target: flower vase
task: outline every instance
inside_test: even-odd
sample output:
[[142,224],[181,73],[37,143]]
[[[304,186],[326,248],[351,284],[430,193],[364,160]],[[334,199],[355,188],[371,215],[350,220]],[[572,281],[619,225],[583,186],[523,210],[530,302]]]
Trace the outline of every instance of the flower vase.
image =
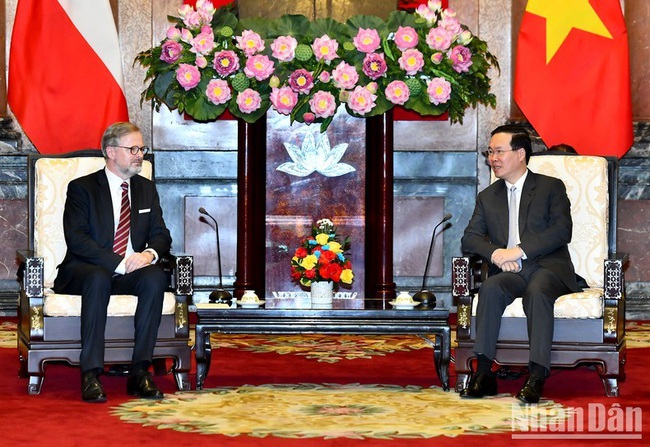
[[317,281],[311,283],[311,305],[312,309],[332,309],[333,297],[333,283],[330,281]]

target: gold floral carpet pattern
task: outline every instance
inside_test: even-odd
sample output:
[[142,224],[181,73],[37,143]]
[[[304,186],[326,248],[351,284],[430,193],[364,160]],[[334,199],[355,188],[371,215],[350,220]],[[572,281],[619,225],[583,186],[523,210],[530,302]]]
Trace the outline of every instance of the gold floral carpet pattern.
[[[291,354],[300,356],[320,362],[335,363],[342,360],[369,359],[375,356],[384,356],[389,353],[410,351],[423,349],[432,347],[424,340],[414,335],[370,336],[348,335],[314,334],[266,336],[246,335],[211,334],[211,342],[213,349],[224,348],[235,348],[254,353],[273,353],[282,355]],[[430,339],[434,339],[433,334]]]
[[16,335],[17,325],[13,322],[4,321],[0,323],[0,347],[5,348],[16,348],[17,344]]
[[457,393],[445,392],[438,388],[423,388],[414,386],[366,385],[353,384],[345,385],[299,384],[226,387],[194,392],[180,392],[159,402],[133,400],[112,409],[113,414],[127,422],[186,432],[232,436],[248,435],[253,437],[312,438],[390,439],[411,438],[428,438],[480,433],[503,433],[512,431],[513,412],[517,420],[516,427],[525,427],[528,420],[532,426],[542,420],[554,425],[569,416],[570,410],[548,400],[537,406],[521,407],[512,396],[497,396],[493,398],[476,400],[460,399]]

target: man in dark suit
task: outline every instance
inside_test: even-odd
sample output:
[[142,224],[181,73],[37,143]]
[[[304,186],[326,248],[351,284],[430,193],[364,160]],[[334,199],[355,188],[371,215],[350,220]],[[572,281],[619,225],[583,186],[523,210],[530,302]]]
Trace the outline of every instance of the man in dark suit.
[[489,274],[479,290],[476,336],[474,351],[477,356],[477,372],[473,374],[467,387],[461,391],[461,397],[480,397],[497,394],[497,384],[492,368],[503,310],[518,297],[522,297],[530,344],[530,375],[516,397],[527,404],[539,402],[543,385],[550,369],[550,356],[554,325],[553,308],[555,300],[562,294],[580,291],[568,249],[572,234],[571,206],[563,182],[558,179],[531,172],[526,167],[532,152],[530,137],[525,130],[516,126],[501,126],[493,131],[486,157],[498,180],[479,193],[474,212],[462,238],[463,253],[476,254],[489,261]]
[[164,396],[153,381],[149,372],[161,317],[163,298],[167,283],[165,273],[157,264],[159,257],[169,252],[171,244],[170,234],[165,225],[155,184],[139,175],[145,154],[150,150],[143,145],[143,137],[138,127],[130,123],[120,122],[107,127],[102,139],[102,151],[106,161],[106,168],[72,181],[68,186],[63,222],[67,253],[59,267],[53,290],[57,293],[76,294],[82,296],[81,323],[82,349],[80,359],[82,378],[82,400],[89,402],[106,402],[106,395],[98,378],[104,369],[104,335],[110,294],[131,294],[139,296],[135,317],[135,346],[133,351],[131,372],[127,381],[127,394],[145,398],[160,399]]

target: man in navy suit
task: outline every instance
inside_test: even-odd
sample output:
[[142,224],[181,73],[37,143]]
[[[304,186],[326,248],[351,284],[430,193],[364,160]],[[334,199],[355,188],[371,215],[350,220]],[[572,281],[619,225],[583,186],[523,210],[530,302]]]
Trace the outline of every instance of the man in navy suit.
[[[473,374],[467,387],[461,391],[461,397],[480,397],[497,394],[496,380],[492,368],[503,310],[518,297],[522,297],[530,344],[530,375],[516,397],[526,403],[538,403],[544,382],[550,371],[550,357],[554,324],[553,308],[555,300],[563,294],[580,291],[568,249],[572,234],[571,206],[562,180],[528,171],[527,164],[532,152],[531,140],[527,132],[518,126],[501,126],[493,131],[486,156],[495,175],[499,179],[479,193],[474,212],[461,240],[463,252],[478,255],[489,261],[489,275],[480,288],[474,351],[477,356],[477,372]],[[513,218],[509,219],[510,209]]]
[[[150,149],[143,144],[143,138],[139,128],[131,123],[119,122],[108,127],[102,138],[102,150],[107,166],[96,172],[72,181],[68,186],[63,222],[67,253],[59,267],[53,290],[57,293],[76,294],[82,296],[81,323],[82,348],[80,358],[82,377],[82,400],[89,402],[106,402],[106,395],[98,378],[104,369],[104,335],[110,294],[132,294],[139,297],[135,317],[135,345],[132,358],[132,367],[127,383],[128,394],[151,399],[160,399],[164,396],[154,383],[148,370],[151,364],[162,312],[163,297],[167,284],[166,275],[156,262],[171,249],[171,236],[164,222],[157,192],[154,184],[140,175],[144,156]],[[123,225],[128,229],[125,238],[125,253],[120,255],[114,251],[114,241],[120,220],[121,209],[127,210],[122,213],[130,217]],[[129,200],[128,204],[122,202],[123,189]]]

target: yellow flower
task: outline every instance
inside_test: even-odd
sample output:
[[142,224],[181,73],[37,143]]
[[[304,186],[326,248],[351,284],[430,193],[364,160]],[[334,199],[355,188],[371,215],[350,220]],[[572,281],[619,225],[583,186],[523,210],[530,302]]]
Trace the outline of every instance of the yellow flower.
[[318,243],[318,244],[323,245],[327,244],[329,239],[329,235],[324,233],[321,233],[317,235],[316,234],[315,238]]
[[350,269],[344,269],[341,273],[340,278],[342,283],[351,284],[354,276],[352,270]]
[[332,241],[330,242],[329,243],[329,248],[332,252],[337,253],[343,252],[342,251],[340,242]]
[[303,259],[301,264],[300,265],[307,270],[309,270],[313,269],[316,264],[317,264],[318,260],[315,255],[308,255]]

